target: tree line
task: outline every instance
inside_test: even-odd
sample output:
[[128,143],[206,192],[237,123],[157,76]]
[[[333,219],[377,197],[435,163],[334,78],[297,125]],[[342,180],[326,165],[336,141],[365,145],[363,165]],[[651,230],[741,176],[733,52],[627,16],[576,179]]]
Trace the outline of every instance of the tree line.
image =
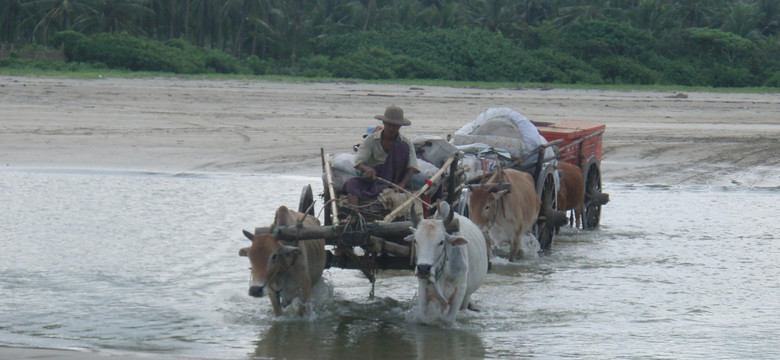
[[[361,78],[413,78],[520,82],[670,84],[716,86],[780,86],[780,1],[776,0],[1,0],[0,5],[0,42],[4,54],[21,53],[20,49],[46,46],[63,48],[69,62],[142,70],[185,72],[205,71]],[[24,63],[5,59],[0,66]]]

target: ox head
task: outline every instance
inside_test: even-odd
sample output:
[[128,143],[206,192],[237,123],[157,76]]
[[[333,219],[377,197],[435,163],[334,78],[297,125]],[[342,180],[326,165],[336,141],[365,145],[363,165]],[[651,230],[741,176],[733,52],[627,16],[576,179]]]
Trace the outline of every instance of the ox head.
[[416,227],[412,227],[413,234],[405,239],[413,242],[416,259],[416,275],[422,279],[428,279],[432,276],[437,276],[437,272],[447,259],[447,248],[451,246],[459,246],[467,243],[467,240],[461,236],[451,234],[459,231],[459,224],[458,219],[454,217],[454,211],[450,211],[450,206],[445,202],[441,202],[438,211],[434,219],[425,219],[421,220],[413,218]]
[[498,200],[508,192],[508,188],[492,184],[482,185],[470,187],[471,191],[469,197],[470,211],[469,215],[470,219],[484,231],[490,225],[490,221],[496,214],[499,204]]
[[300,248],[281,244],[273,234],[252,234],[244,230],[244,235],[253,242],[250,246],[239,251],[239,255],[249,257],[251,268],[251,273],[249,295],[255,297],[261,297],[267,294],[272,290],[279,291],[275,287],[274,283],[278,276],[294,265],[301,252]]

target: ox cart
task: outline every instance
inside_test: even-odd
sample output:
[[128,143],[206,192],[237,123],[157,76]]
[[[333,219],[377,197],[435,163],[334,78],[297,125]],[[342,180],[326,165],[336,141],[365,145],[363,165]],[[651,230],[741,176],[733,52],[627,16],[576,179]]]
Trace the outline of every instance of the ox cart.
[[[440,159],[433,171],[429,171],[417,188],[407,199],[391,208],[381,208],[377,201],[362,203],[359,209],[348,206],[345,197],[333,180],[338,177],[331,161],[335,158],[321,150],[323,181],[322,203],[323,225],[316,227],[288,226],[255,228],[255,234],[275,233],[280,240],[326,239],[327,267],[361,270],[372,283],[372,293],[377,271],[392,269],[414,269],[413,249],[404,238],[411,234],[412,221],[408,220],[410,211],[418,211],[423,217],[432,216],[436,201],[445,200],[462,215],[469,216],[468,198],[471,187],[480,181],[466,175],[470,170],[462,150]],[[497,156],[479,159],[481,177],[485,177],[498,167],[511,168],[532,174],[541,205],[534,231],[542,250],[548,250],[552,244],[556,229],[567,222],[566,213],[558,209],[557,201],[558,183],[556,165],[558,161],[564,161],[581,167],[585,181],[585,201],[584,228],[593,229],[599,226],[602,206],[608,201],[608,194],[602,193],[600,163],[602,152],[602,136],[606,125],[581,122],[545,123],[532,123],[541,135],[548,140],[523,156],[500,160]],[[314,195],[311,185],[303,187],[298,206],[298,212],[316,216]]]
[[560,141],[560,146],[556,151],[558,161],[566,162],[577,166],[582,170],[585,189],[583,229],[595,229],[600,225],[601,207],[609,201],[609,195],[602,192],[602,181],[601,176],[602,138],[606,125],[579,121],[569,121],[567,122],[555,123],[533,122],[543,136],[551,142]]

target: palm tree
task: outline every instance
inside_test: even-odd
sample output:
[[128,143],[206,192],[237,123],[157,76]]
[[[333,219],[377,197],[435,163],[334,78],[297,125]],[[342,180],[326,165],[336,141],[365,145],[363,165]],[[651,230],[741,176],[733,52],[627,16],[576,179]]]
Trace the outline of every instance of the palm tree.
[[111,33],[116,33],[124,31],[134,35],[146,35],[148,28],[141,27],[142,21],[145,17],[154,15],[154,11],[150,8],[146,6],[152,2],[149,0],[91,0],[89,6],[84,10],[87,14],[81,30],[88,33],[106,32]]
[[639,0],[636,6],[629,10],[629,19],[632,26],[636,28],[645,30],[648,34],[652,36],[669,28],[669,23],[673,8],[667,0]]
[[716,8],[715,0],[674,0],[675,11],[680,19],[682,27],[704,27],[710,24]]
[[294,68],[300,45],[308,43],[312,38],[311,34],[315,33],[310,18],[306,17],[316,3],[302,0],[279,0],[265,2],[269,7],[260,12],[261,16],[255,16],[250,19],[259,31],[253,34],[260,37],[265,42],[265,46],[274,45],[277,58],[289,58]]
[[27,11],[20,0],[8,0],[0,2],[0,44],[3,48],[8,44],[12,44],[20,40],[18,36],[22,32],[22,24],[26,18],[28,18]]
[[757,39],[761,33],[759,27],[759,18],[758,20],[759,8],[753,3],[748,3],[737,1],[728,5],[726,9],[726,15],[723,21],[722,29],[749,39]]
[[767,36],[777,34],[780,29],[780,1],[774,0],[758,0],[758,7],[760,10],[758,22],[758,25],[763,35]]
[[419,5],[423,8],[416,18],[415,23],[410,25],[423,28],[431,27],[444,28],[453,28],[463,25],[466,21],[465,12],[460,2],[456,1],[440,0],[421,1]]
[[23,4],[35,17],[35,24],[33,30],[33,36],[38,38],[41,43],[47,43],[50,30],[56,31],[71,30],[85,19],[83,15],[90,7],[88,1],[80,0],[37,0],[27,2]]
[[234,56],[240,57],[243,44],[247,34],[245,28],[249,19],[257,14],[262,7],[262,3],[251,0],[227,0],[223,6],[223,16],[227,17],[232,25],[230,29],[235,35],[231,36]]
[[373,28],[377,30],[384,30],[404,28],[414,28],[425,22],[419,19],[424,16],[425,7],[419,0],[398,0],[389,2],[378,10],[381,15]]
[[623,10],[612,5],[610,0],[575,0],[573,4],[566,6],[559,7],[559,16],[555,19],[555,23],[560,27],[565,27],[570,24],[593,20],[608,18],[619,18]]
[[555,0],[524,0],[522,3],[522,11],[523,21],[532,26],[537,26],[546,20],[551,19],[554,13],[557,8]]
[[517,4],[511,0],[481,0],[476,3],[473,12],[476,17],[475,21],[480,26],[492,32],[511,29],[515,27],[519,24],[520,20],[517,8]]

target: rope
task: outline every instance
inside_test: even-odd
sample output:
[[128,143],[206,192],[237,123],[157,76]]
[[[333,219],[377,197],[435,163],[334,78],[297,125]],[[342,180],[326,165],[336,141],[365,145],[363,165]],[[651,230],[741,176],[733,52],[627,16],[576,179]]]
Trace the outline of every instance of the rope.
[[[442,251],[438,257],[435,263],[439,263],[441,261],[441,264],[436,267],[435,272],[436,272],[435,277],[435,281],[439,280],[443,274],[443,270],[446,263],[448,259],[448,257],[446,254],[447,246],[446,242],[445,244]],[[444,258],[442,262],[442,257]]]
[[[378,177],[375,179],[381,182],[391,186],[403,192],[420,201],[425,205],[429,207],[433,206],[431,204],[423,200],[418,196],[403,188],[394,183],[382,178]],[[429,180],[425,180],[431,183],[432,184]]]

